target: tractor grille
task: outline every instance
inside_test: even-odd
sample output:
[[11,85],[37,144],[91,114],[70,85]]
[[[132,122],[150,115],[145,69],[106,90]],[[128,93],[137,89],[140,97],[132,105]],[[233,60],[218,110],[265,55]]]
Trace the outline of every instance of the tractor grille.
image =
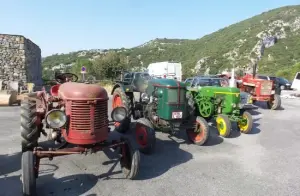
[[272,82],[269,81],[265,81],[261,83],[261,95],[270,95],[272,91]]
[[87,101],[72,101],[71,106],[70,128],[75,131],[86,132],[96,132],[99,130],[104,127],[108,127],[107,102],[108,101],[97,101],[95,105],[95,103],[90,103]]

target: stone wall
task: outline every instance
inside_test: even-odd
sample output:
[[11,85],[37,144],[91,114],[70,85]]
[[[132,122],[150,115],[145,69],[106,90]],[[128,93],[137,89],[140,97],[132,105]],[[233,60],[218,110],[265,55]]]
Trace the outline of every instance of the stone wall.
[[25,83],[32,82],[36,85],[42,85],[42,78],[41,55],[41,50],[38,46],[28,39],[20,35],[16,35],[0,34],[0,79],[5,83],[8,81],[21,81]]

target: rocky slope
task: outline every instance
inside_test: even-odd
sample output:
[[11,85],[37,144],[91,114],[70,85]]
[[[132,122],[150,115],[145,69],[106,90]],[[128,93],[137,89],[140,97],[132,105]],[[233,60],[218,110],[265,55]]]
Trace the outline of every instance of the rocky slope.
[[113,50],[123,55],[127,56],[134,67],[146,66],[152,62],[171,60],[175,61],[179,61],[183,63],[185,74],[190,75],[198,73],[208,73],[213,74],[227,69],[233,67],[240,67],[250,71],[253,64],[258,61],[259,72],[269,74],[275,74],[277,70],[290,67],[297,62],[300,62],[300,5],[295,6],[289,6],[277,8],[224,28],[218,31],[195,40],[175,39],[155,39],[137,47],[127,49],[123,48],[121,49],[99,50],[80,51],[67,54],[55,55],[47,57],[42,61],[45,68],[49,68],[59,65],[71,65],[79,58],[88,59],[92,60],[99,56],[104,55],[109,51]]

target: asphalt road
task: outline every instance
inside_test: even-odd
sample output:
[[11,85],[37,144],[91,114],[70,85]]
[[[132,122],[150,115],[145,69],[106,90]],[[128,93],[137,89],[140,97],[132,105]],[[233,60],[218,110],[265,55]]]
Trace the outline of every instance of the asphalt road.
[[[122,179],[119,165],[112,161],[102,152],[92,155],[74,155],[56,158],[52,161],[46,160],[41,161],[40,176],[37,182],[37,189],[41,196],[75,196],[79,195],[92,196],[142,196],[178,196],[208,195],[249,196],[277,196],[300,195],[300,141],[300,99],[283,99],[283,110],[275,111],[260,109],[252,112],[255,119],[254,132],[248,135],[235,133],[231,138],[223,139],[217,136],[216,131],[212,128],[213,133],[207,146],[196,146],[184,141],[185,135],[181,135],[182,139],[174,137],[170,138],[163,134],[157,134],[158,141],[155,154],[141,157],[141,168],[139,179],[134,181]],[[20,167],[20,155],[19,107],[0,107],[0,196],[21,196]]]

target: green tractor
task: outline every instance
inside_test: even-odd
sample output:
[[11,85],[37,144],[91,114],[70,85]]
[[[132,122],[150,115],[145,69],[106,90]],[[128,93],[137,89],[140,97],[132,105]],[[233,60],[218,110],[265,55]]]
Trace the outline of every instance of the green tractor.
[[[195,116],[194,113],[195,109],[193,99],[188,100],[186,86],[184,83],[171,79],[155,79],[150,77],[147,73],[135,72],[131,72],[130,74],[133,78],[125,81],[126,75],[123,77],[123,81],[118,81],[115,85],[112,91],[113,99],[112,104],[113,108],[120,106],[127,108],[129,116],[137,120],[137,126],[135,134],[137,142],[140,147],[140,151],[146,154],[148,154],[152,152],[155,146],[156,139],[154,130],[173,134],[181,130],[185,130],[190,141],[197,145],[202,145],[209,139],[209,127],[207,122],[204,118]],[[119,124],[115,124],[116,130],[123,133],[127,130],[119,127]],[[135,83],[135,78],[139,81]]]
[[241,94],[239,89],[234,87],[223,87],[218,83],[218,79],[214,80],[213,78],[203,78],[197,81],[200,81],[200,85],[192,85],[187,88],[189,92],[189,97],[193,97],[196,107],[196,111],[199,115],[208,120],[208,119],[215,118],[218,131],[221,136],[226,137],[230,135],[232,126],[231,121],[237,122],[239,130],[243,133],[249,133],[252,129],[253,123],[253,119],[251,114],[246,111],[246,107],[241,102]]

